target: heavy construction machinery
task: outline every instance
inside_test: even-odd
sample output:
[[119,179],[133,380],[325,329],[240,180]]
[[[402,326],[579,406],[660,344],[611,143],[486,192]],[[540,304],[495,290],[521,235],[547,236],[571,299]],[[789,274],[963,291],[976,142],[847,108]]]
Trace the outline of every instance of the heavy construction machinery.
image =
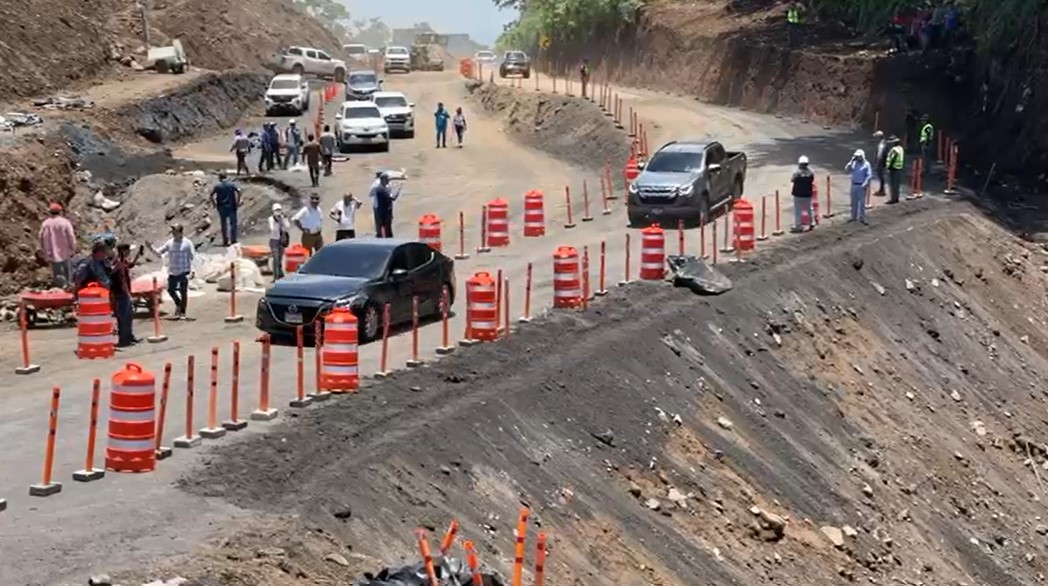
[[447,37],[433,32],[418,32],[415,37],[414,42],[411,47],[410,60],[412,71],[443,71],[445,67],[444,57],[446,53]]

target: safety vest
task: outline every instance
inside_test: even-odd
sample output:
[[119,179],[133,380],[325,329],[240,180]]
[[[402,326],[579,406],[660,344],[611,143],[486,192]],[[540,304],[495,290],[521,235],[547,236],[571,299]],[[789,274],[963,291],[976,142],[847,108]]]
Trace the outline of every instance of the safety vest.
[[797,8],[789,7],[787,13],[788,23],[793,24],[799,24],[800,20],[799,15],[799,11]]
[[920,139],[919,139],[921,143],[929,143],[932,139],[933,130],[933,125],[930,123],[925,123],[922,127],[920,131]]
[[904,150],[901,145],[897,145],[890,150],[887,157],[886,166],[891,169],[900,170],[904,168]]

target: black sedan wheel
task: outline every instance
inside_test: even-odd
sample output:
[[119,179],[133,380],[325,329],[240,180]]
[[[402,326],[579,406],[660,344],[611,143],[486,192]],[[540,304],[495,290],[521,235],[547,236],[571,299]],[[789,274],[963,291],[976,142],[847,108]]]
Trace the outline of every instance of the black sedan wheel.
[[367,304],[363,310],[363,314],[360,321],[359,334],[360,342],[364,343],[372,341],[381,337],[382,331],[382,317],[379,309],[374,304]]

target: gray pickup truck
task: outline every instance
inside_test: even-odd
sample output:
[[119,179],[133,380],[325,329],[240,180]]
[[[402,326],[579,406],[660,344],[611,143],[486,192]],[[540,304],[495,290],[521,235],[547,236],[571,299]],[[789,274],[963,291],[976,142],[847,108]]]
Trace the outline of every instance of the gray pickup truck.
[[729,204],[742,195],[746,177],[747,159],[744,153],[727,151],[719,142],[704,140],[671,141],[657,150],[641,169],[640,175],[629,185],[627,207],[630,224],[635,226],[684,220],[687,224],[697,224],[702,217],[709,218],[710,211]]

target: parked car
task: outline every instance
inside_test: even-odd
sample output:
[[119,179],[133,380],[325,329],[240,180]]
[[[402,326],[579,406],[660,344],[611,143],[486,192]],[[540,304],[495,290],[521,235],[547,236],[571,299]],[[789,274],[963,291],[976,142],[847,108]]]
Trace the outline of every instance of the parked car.
[[283,114],[292,114],[296,116],[308,111],[310,102],[310,91],[307,81],[297,74],[278,74],[272,78],[264,97],[266,115]]
[[369,65],[369,49],[366,45],[354,43],[342,45],[342,53],[351,64],[351,65],[364,66]]
[[389,73],[395,71],[400,71],[407,73],[411,73],[411,56],[410,52],[406,47],[400,46],[387,46],[384,51],[384,72]]
[[500,67],[499,74],[501,78],[506,78],[512,76],[520,76],[526,79],[530,78],[531,70],[531,65],[530,58],[522,51],[507,51],[504,55]]
[[377,146],[383,151],[389,151],[390,129],[375,103],[371,101],[346,101],[336,115],[338,130],[336,137],[337,144],[340,152],[347,152],[352,146]]
[[327,52],[315,48],[292,46],[287,49],[280,57],[278,68],[282,72],[295,73],[301,75],[310,74],[325,78],[329,77],[340,83],[344,82],[347,70],[345,62],[331,57]]
[[418,298],[420,317],[441,315],[441,298],[446,295],[449,311],[455,300],[455,282],[454,261],[422,242],[394,239],[363,238],[344,240],[324,246],[296,271],[276,282],[258,302],[255,327],[277,338],[293,337],[298,326],[302,326],[306,336],[313,337],[314,323],[335,308],[349,308],[358,319],[358,335],[362,343],[380,338],[383,328],[383,308],[388,303],[390,308],[389,320],[391,326],[412,321],[413,296]]
[[401,92],[380,91],[373,94],[372,100],[379,109],[389,128],[391,133],[401,135],[407,138],[415,138],[414,103],[408,101],[407,97]]
[[711,211],[728,204],[743,195],[748,161],[744,153],[727,151],[719,142],[703,140],[686,140],[667,143],[655,152],[647,163],[642,165],[640,175],[628,186],[627,215],[632,226],[640,225],[646,222],[660,223],[670,221],[698,222],[700,218],[708,218]]
[[496,60],[496,56],[494,52],[487,50],[476,51],[474,58],[478,63],[489,64],[493,64]]
[[347,78],[345,86],[345,99],[351,101],[358,100],[370,100],[373,94],[381,89],[382,81],[373,70],[358,70],[350,72]]

